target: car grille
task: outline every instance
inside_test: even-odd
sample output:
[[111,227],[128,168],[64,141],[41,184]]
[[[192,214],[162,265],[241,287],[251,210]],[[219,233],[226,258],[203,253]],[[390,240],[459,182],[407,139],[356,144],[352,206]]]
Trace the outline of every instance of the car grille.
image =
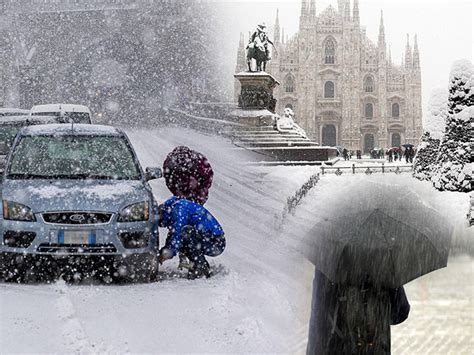
[[80,245],[58,244],[42,244],[38,247],[37,251],[43,253],[52,253],[50,254],[59,253],[63,253],[80,254],[84,253],[91,254],[95,254],[116,253],[117,251],[116,247],[112,244],[106,244],[84,245]]
[[102,224],[109,223],[113,214],[109,213],[82,212],[57,212],[55,213],[43,213],[43,218],[46,223],[58,224],[81,225]]

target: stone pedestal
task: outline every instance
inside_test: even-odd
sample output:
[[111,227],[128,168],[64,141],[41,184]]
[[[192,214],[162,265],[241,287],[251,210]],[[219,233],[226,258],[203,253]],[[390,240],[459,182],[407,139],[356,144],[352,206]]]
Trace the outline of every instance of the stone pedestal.
[[257,126],[268,125],[272,123],[272,117],[275,112],[276,104],[276,100],[273,96],[273,89],[280,83],[272,76],[265,72],[241,72],[234,75],[241,85],[241,92],[238,98],[238,105],[239,109],[234,111],[232,115],[241,123]]
[[238,100],[238,108],[231,113],[232,121],[240,123],[233,131],[233,138],[238,146],[258,153],[258,159],[263,162],[270,161],[280,164],[299,164],[334,161],[337,153],[336,148],[326,147],[319,147],[317,143],[313,142],[297,129],[286,131],[278,131],[274,127],[276,100],[273,96],[273,90],[280,83],[267,72],[242,72],[234,75],[241,85],[241,90]]

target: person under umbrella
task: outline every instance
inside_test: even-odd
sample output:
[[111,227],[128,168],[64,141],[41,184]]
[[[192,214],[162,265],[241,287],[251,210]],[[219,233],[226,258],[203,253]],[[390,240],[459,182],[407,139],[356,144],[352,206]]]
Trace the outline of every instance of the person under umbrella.
[[326,215],[316,224],[306,240],[305,248],[309,259],[315,266],[311,320],[308,338],[307,354],[390,354],[390,325],[397,324],[407,319],[410,307],[402,285],[425,274],[446,266],[452,228],[448,222],[433,209],[420,200],[414,191],[402,191],[399,187],[365,182],[356,190],[342,188],[333,201],[338,201],[337,206],[327,206]]

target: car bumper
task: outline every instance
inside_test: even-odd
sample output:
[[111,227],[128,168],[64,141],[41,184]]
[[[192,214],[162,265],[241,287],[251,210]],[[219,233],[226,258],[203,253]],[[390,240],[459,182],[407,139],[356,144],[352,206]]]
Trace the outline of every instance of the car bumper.
[[[140,254],[156,254],[158,249],[158,230],[156,224],[149,221],[128,223],[112,223],[82,226],[78,225],[62,225],[48,224],[43,221],[29,222],[19,222],[0,219],[1,224],[0,229],[0,254],[17,254],[39,256],[51,256],[60,257],[104,255],[125,257]],[[126,247],[124,241],[131,236],[142,236],[145,242],[137,247]],[[92,236],[85,243],[74,241],[70,238],[65,239],[63,235],[70,236],[72,232],[81,235],[87,234]],[[15,242],[10,242],[5,239],[21,238],[25,237],[27,241],[21,246],[11,246]]]

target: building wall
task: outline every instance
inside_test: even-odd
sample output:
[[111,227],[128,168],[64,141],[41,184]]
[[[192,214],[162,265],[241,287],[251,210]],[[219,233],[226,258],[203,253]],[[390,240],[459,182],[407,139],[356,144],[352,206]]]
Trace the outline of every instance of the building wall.
[[[391,61],[385,41],[383,20],[381,19],[378,43],[374,43],[367,38],[364,27],[360,27],[357,0],[352,8],[348,10],[348,1],[342,0],[338,10],[330,6],[317,16],[314,9],[317,3],[313,0],[309,3],[303,0],[299,32],[288,41],[280,38],[280,25],[278,19],[275,25],[275,42],[279,53],[274,55],[267,70],[282,84],[274,91],[278,101],[277,112],[281,112],[287,105],[291,105],[295,112],[297,120],[311,137],[322,144],[341,145],[353,150],[368,148],[364,142],[373,135],[373,146],[383,148],[391,147],[393,133],[401,136],[400,144],[409,143],[416,144],[422,132],[421,121],[421,84],[418,49],[416,43],[414,49],[407,44],[406,63],[401,66],[394,65]],[[334,63],[325,63],[325,50],[327,41],[332,41],[335,45]],[[327,80],[335,83],[335,98],[324,98],[324,87]],[[372,92],[366,92],[363,85],[367,77],[371,77],[374,83]],[[365,104],[373,104],[373,118],[365,118]],[[399,104],[400,114],[398,118],[392,117],[392,104]],[[293,80],[293,85],[288,84]],[[335,137],[330,136],[335,132]]]

